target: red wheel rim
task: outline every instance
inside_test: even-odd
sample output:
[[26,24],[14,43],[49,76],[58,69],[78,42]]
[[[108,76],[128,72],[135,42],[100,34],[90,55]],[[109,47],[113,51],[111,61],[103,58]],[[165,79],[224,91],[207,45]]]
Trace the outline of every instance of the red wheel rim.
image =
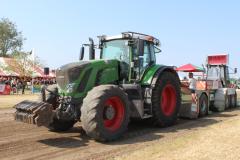
[[[113,117],[114,118],[109,119],[103,118],[104,120],[104,127],[109,130],[111,131],[115,131],[120,128],[122,123],[124,119],[125,111],[124,105],[122,101],[119,97],[115,96],[114,97],[110,97],[110,98],[106,100],[104,107],[104,111],[108,108],[106,107],[111,107],[113,108],[115,113]],[[104,112],[103,114],[105,114]]]
[[176,91],[174,87],[170,84],[169,84],[165,86],[162,92],[161,100],[160,104],[161,102],[161,108],[164,114],[167,116],[171,115],[174,111],[176,106]]

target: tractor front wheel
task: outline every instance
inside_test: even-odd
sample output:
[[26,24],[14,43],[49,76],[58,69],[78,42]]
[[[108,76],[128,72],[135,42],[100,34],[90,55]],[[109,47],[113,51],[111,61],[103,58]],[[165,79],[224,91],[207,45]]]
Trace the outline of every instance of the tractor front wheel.
[[[57,108],[59,104],[58,103],[56,94],[58,94],[58,90],[56,85],[51,85],[46,88],[52,92],[44,91],[43,90],[41,94],[40,95],[40,101],[43,101],[48,103],[52,105],[55,110]],[[59,119],[56,117],[54,117],[52,123],[47,127],[52,131],[57,132],[66,131],[72,128],[76,122],[75,120],[67,120]],[[57,110],[56,112],[58,112]]]
[[85,131],[87,135],[93,138],[98,141],[104,142],[114,140],[120,137],[127,129],[129,121],[129,103],[128,98],[125,92],[116,85],[101,85],[92,89],[87,95],[83,101],[83,104],[81,108],[81,116],[82,126]]
[[158,79],[152,92],[152,104],[153,116],[151,120],[154,125],[161,126],[169,126],[173,124],[174,124],[177,119],[179,110],[181,105],[181,101],[180,86],[178,77],[174,74],[170,72],[164,72]]
[[53,120],[53,121],[49,126],[48,128],[52,131],[60,132],[69,130],[70,129],[74,126],[75,122],[74,120],[68,120],[70,121],[59,119],[55,117]]

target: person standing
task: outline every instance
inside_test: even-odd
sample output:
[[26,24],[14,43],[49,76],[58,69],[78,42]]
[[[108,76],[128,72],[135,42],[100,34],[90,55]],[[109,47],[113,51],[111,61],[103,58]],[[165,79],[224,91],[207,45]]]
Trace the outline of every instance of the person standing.
[[193,76],[193,74],[191,71],[189,74],[189,81],[188,79],[189,84],[189,88],[192,94],[195,94],[196,88],[196,80]]
[[189,88],[191,92],[192,99],[193,103],[194,101],[196,105],[197,102],[195,101],[197,100],[196,97],[196,80],[193,76],[193,74],[191,71],[189,74],[189,81],[188,79],[189,84]]
[[15,78],[11,80],[11,84],[12,92],[13,94],[17,93],[17,88],[16,90],[17,84],[16,79]]
[[22,81],[22,94],[25,94],[26,82],[26,80],[24,78]]

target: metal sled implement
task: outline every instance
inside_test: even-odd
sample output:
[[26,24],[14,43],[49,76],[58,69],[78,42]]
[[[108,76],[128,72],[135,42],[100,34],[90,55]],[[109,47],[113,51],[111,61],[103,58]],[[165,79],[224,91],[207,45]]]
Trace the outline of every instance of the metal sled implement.
[[14,106],[15,109],[16,107],[16,111],[14,114],[14,118],[16,121],[20,121],[25,123],[34,124],[38,126],[50,126],[48,125],[52,122],[54,114],[52,105],[48,103],[43,102],[31,101],[26,100],[24,101],[23,101]]

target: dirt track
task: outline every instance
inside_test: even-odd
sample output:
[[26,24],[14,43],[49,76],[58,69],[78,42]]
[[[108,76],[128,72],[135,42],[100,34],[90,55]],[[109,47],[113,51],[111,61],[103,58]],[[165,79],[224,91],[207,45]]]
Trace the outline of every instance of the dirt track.
[[0,109],[3,108],[7,108],[11,107],[24,100],[37,100],[39,99],[39,95],[35,94],[34,95],[32,94],[19,95],[21,94],[17,95],[0,95]]
[[[106,144],[98,143],[86,137],[82,131],[80,126],[76,125],[73,129],[68,132],[62,133],[56,133],[48,131],[46,128],[38,128],[34,126],[13,121],[12,114],[14,109],[0,109],[0,159],[19,159],[64,159],[68,160],[73,159],[154,159],[226,159],[240,159],[239,155],[240,147],[239,148],[240,140],[240,110],[238,109],[218,114],[216,114],[200,119],[192,121],[190,120],[180,120],[175,126],[167,128],[156,128],[150,127],[146,124],[138,123],[131,124],[128,132],[124,137],[117,141]],[[211,149],[210,152],[206,152],[208,147]]]

